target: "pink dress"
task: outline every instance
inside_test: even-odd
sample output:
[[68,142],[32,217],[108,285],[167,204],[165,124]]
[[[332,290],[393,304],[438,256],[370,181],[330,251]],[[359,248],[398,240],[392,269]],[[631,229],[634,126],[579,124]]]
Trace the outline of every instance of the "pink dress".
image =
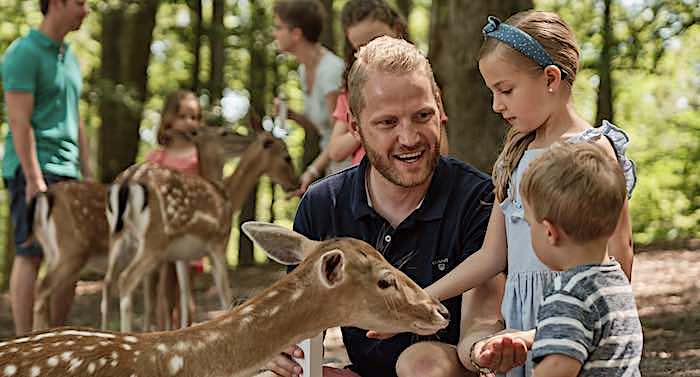
[[[347,94],[347,91],[343,90],[339,95],[336,102],[336,106],[332,116],[334,120],[339,121],[345,122],[349,128],[350,120],[350,112]],[[354,165],[358,164],[361,161],[365,154],[364,148],[360,145],[352,154],[351,164]]]

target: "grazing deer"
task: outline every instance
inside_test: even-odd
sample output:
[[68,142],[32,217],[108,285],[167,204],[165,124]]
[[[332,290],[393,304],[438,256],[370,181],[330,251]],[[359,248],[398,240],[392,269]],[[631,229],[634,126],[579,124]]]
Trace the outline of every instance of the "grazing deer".
[[340,238],[323,241],[312,241],[288,229],[272,224],[248,222],[242,228],[271,258],[285,264],[302,262],[296,269],[271,287],[220,317],[188,328],[168,332],[129,334],[73,328],[58,329],[0,343],[0,370],[7,376],[42,376],[47,377],[77,375],[101,377],[116,376],[185,376],[238,377],[251,375],[270,358],[299,341],[334,326],[352,326],[386,332],[412,332],[422,335],[431,334],[448,325],[448,312],[437,300],[431,297],[404,274],[389,264],[378,251],[365,242],[349,238]]
[[[105,215],[108,189],[107,185],[84,181],[65,181],[50,187],[46,192],[38,194],[30,205],[30,220],[32,236],[38,240],[44,251],[47,272],[37,285],[35,297],[33,329],[37,330],[60,324],[50,323],[49,300],[56,289],[62,284],[72,283],[78,279],[79,272],[84,268],[103,274],[108,270],[109,230],[107,219]],[[221,127],[203,127],[186,134],[197,146],[201,175],[213,181],[221,182],[223,164],[226,159],[239,156],[250,143],[252,137],[241,135]],[[116,268],[122,268],[125,263],[123,259],[114,261]]]
[[[186,261],[209,256],[212,263],[214,279],[218,290],[222,308],[226,308],[232,296],[227,274],[226,253],[234,212],[238,210],[261,176],[265,174],[288,191],[298,187],[299,182],[285,144],[282,140],[265,131],[259,131],[255,139],[243,153],[234,173],[224,179],[222,187],[199,177],[187,176],[153,165],[143,165],[126,174],[124,179],[110,190],[109,218],[114,241],[110,251],[110,260],[103,290],[103,325],[106,321],[108,290],[115,278],[112,263],[126,248],[122,246],[124,238],[136,241],[130,243],[138,246],[135,256],[121,273],[117,282],[120,300],[121,331],[132,331],[132,292],[143,277],[164,261]],[[181,289],[181,318],[183,323],[187,322],[187,298]],[[186,288],[187,279],[177,278],[182,287]],[[114,213],[115,208],[123,212]]]

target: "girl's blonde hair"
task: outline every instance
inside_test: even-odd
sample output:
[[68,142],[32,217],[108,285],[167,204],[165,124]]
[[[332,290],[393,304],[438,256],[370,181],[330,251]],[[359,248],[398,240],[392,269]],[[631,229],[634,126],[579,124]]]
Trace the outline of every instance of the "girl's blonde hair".
[[166,97],[161,114],[161,119],[158,130],[157,137],[157,141],[159,145],[166,146],[171,142],[171,137],[169,136],[167,131],[170,129],[180,110],[180,106],[183,101],[191,99],[195,101],[199,109],[200,117],[201,115],[201,107],[198,99],[194,93],[188,90],[177,90]]
[[[518,13],[510,17],[505,23],[518,28],[536,39],[553,59],[559,65],[568,73],[564,80],[569,86],[573,85],[579,65],[579,49],[574,37],[572,29],[555,13],[530,10]],[[496,200],[501,203],[508,195],[508,185],[512,174],[528,146],[534,140],[535,134],[534,130],[527,134],[522,134],[511,128],[507,133],[503,148],[496,162],[492,173],[495,187]],[[500,54],[507,60],[520,67],[530,67],[533,73],[541,74],[542,68],[537,63],[501,41],[486,37],[482,45],[479,54],[479,61],[488,55],[496,53]]]

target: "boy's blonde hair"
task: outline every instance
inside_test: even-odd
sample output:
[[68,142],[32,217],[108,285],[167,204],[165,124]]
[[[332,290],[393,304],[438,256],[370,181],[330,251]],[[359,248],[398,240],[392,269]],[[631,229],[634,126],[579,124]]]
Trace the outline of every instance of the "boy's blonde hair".
[[541,222],[546,219],[560,228],[571,238],[579,242],[586,242],[611,236],[615,230],[626,198],[626,186],[623,172],[617,161],[610,157],[601,146],[590,142],[572,143],[565,142],[556,144],[530,164],[520,184],[520,194],[530,209],[536,221]]
[[[558,64],[567,72],[565,82],[572,86],[578,70],[580,55],[578,46],[573,31],[569,25],[555,13],[530,10],[513,15],[504,22],[521,30],[535,39],[553,59]],[[503,149],[497,160],[492,173],[494,182],[497,202],[502,202],[507,196],[508,185],[511,177],[529,144],[534,140],[535,132],[523,134],[512,128],[508,131]],[[479,52],[479,60],[493,54],[497,54],[515,65],[535,74],[542,73],[542,68],[537,63],[506,44],[496,39],[486,37]]]
[[439,101],[439,94],[432,69],[428,60],[414,45],[404,40],[387,36],[383,36],[375,39],[359,49],[348,76],[348,101],[352,116],[358,118],[365,105],[363,90],[371,71],[394,74],[406,74],[421,70],[431,82],[431,88],[437,104]]

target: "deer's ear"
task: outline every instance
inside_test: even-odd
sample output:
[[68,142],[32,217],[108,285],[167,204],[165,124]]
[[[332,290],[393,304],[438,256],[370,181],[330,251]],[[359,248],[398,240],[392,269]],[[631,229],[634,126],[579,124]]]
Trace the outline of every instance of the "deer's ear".
[[312,241],[300,234],[279,225],[261,222],[250,221],[243,224],[242,228],[245,234],[252,240],[261,247],[270,258],[282,264],[288,265],[300,263],[304,258],[307,255],[315,249],[318,243],[317,241]]
[[321,274],[320,275],[322,283],[329,288],[332,288],[342,282],[344,278],[344,254],[340,249],[335,249],[327,252],[322,255],[320,263]]

